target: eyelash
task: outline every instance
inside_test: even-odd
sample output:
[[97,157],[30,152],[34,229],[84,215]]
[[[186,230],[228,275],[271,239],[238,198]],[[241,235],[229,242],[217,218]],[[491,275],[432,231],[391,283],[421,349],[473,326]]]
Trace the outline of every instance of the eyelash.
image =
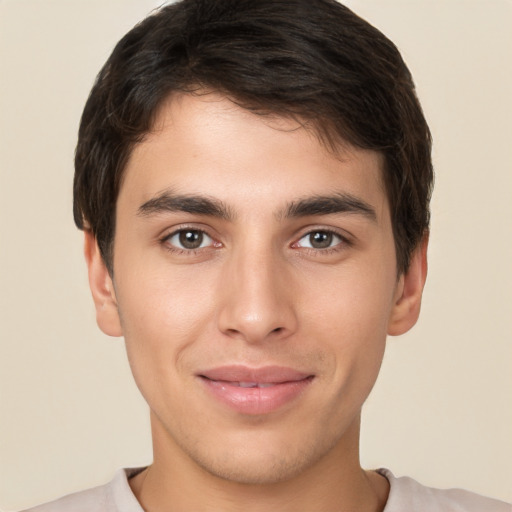
[[[206,249],[211,248],[218,248],[215,246],[219,246],[223,245],[219,242],[216,242],[213,236],[209,235],[207,231],[203,229],[192,227],[183,226],[167,234],[160,238],[159,242],[164,248],[166,250],[174,254],[181,255],[193,256],[198,254]],[[169,242],[174,236],[184,232],[191,232],[200,233],[207,236],[211,239],[213,243],[206,247],[200,247],[196,249],[192,249],[180,248],[170,244]]]
[[[221,243],[215,241],[214,237],[209,234],[206,230],[198,228],[183,226],[161,237],[159,241],[164,249],[174,254],[181,255],[194,256],[207,249],[223,247]],[[293,248],[299,248],[308,253],[315,255],[327,255],[338,252],[353,245],[352,241],[348,237],[333,229],[321,228],[311,229],[305,232],[290,245]],[[180,248],[170,244],[169,241],[173,237],[183,232],[192,232],[201,233],[211,239],[214,242],[206,247],[200,247],[196,249],[190,249]],[[308,236],[310,236],[315,233],[323,233],[337,237],[341,240],[334,246],[325,248],[304,247],[297,245],[301,240]]]
[[[352,241],[346,236],[335,230],[326,228],[318,228],[314,229],[310,229],[301,235],[292,245],[300,247],[301,249],[309,254],[324,256],[339,252],[353,245]],[[340,241],[333,246],[325,248],[303,247],[298,246],[298,243],[303,239],[316,233],[323,233],[337,237]]]

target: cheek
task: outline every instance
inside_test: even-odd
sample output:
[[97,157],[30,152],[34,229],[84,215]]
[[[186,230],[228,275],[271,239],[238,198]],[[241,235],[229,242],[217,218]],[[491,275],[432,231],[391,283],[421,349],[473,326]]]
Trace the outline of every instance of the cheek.
[[305,298],[302,307],[305,314],[310,317],[310,322],[314,322],[321,328],[330,331],[334,343],[354,341],[369,342],[373,339],[377,340],[385,336],[388,321],[393,305],[393,298],[396,282],[394,270],[377,262],[364,266],[354,265],[326,272],[321,276],[312,273],[308,278],[305,286],[298,295]]
[[145,273],[143,278],[137,277],[137,272],[123,273],[123,281],[117,292],[120,315],[128,356],[136,381],[141,388],[152,382],[156,388],[164,381],[174,379],[178,373],[186,370],[187,359],[185,355],[190,352],[190,348],[199,338],[204,337],[211,331],[211,322],[214,301],[210,292],[212,288],[198,272],[192,274],[188,271],[172,270],[163,268],[158,272]]
[[[132,267],[132,272],[124,272],[122,286],[116,290],[122,317],[122,321],[127,330],[125,336],[131,335],[133,331],[138,334],[150,333],[158,336],[167,334],[171,337],[179,337],[185,334],[197,324],[202,322],[212,303],[211,296],[213,291],[211,273],[198,267],[165,265],[165,260],[163,264],[154,265],[149,262],[144,270],[138,272],[136,267]],[[148,340],[149,343],[155,336],[151,336]]]
[[333,379],[351,386],[360,387],[363,393],[369,392],[377,376],[381,364],[385,346],[388,322],[392,307],[392,299],[395,282],[394,272],[389,269],[381,269],[377,262],[373,269],[369,266],[363,269],[355,268],[333,275],[328,279],[323,280],[324,286],[322,293],[310,294],[309,308],[305,303],[303,309],[309,331],[307,339],[322,338],[323,349],[332,354],[332,363],[330,367],[333,374]]

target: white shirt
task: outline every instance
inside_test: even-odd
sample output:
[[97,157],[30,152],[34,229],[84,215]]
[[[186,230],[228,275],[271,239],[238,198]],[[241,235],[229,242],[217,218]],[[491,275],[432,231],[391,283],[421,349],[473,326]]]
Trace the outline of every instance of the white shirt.
[[[396,478],[388,469],[379,469],[378,472],[387,478],[390,484],[390,491],[387,503],[383,512],[512,512],[512,504],[488,498],[460,489],[453,489],[443,490],[425,487],[409,477]],[[134,468],[117,471],[111,483],[69,495],[49,503],[28,509],[23,512],[144,512],[141,506],[132,492],[128,482],[130,478],[145,468]]]

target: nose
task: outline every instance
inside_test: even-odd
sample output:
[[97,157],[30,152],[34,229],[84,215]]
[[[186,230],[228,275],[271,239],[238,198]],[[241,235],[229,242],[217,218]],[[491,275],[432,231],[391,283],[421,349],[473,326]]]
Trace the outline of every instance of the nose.
[[294,305],[292,280],[285,262],[270,250],[240,252],[225,262],[224,269],[219,285],[221,301],[219,303],[218,326],[222,333],[232,338],[244,340],[249,343],[258,343],[270,340],[282,340],[294,333],[297,327],[297,317]]

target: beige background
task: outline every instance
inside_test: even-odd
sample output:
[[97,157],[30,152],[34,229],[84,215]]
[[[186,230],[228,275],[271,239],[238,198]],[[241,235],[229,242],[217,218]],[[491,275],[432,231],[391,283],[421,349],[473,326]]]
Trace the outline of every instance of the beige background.
[[[146,464],[151,458],[147,410],[132,381],[121,340],[104,337],[96,327],[81,254],[81,236],[74,228],[71,213],[72,159],[79,116],[95,74],[120,36],[159,2],[147,0],[0,0],[0,506],[12,510],[109,480],[117,467]],[[408,335],[390,341],[381,377],[365,409],[362,439],[362,460],[368,467],[387,466],[398,475],[408,474],[431,486],[459,486],[512,501],[512,371],[512,2],[504,0],[359,0],[348,4],[383,30],[400,47],[415,76],[421,98],[435,137],[436,190],[434,199],[429,274],[421,323]]]

